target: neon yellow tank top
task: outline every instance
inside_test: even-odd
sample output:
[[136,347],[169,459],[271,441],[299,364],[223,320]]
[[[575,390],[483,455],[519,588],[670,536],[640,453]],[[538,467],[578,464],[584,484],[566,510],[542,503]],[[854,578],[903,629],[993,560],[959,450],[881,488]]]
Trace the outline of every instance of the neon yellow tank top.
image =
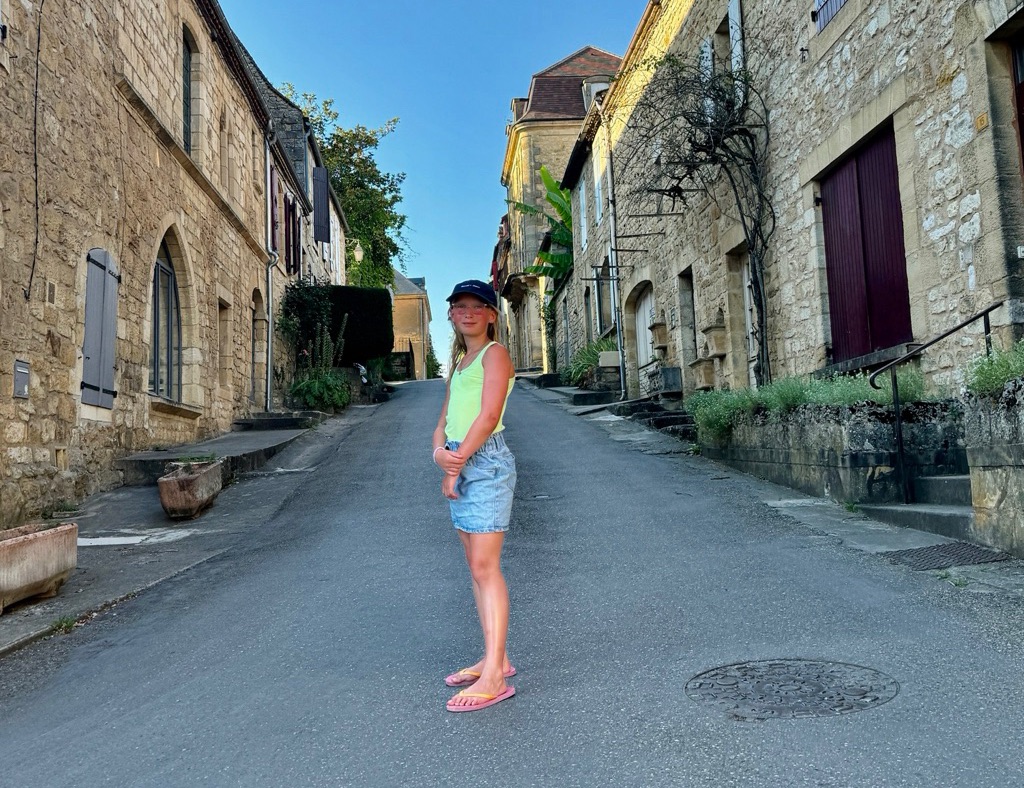
[[[451,374],[449,398],[446,419],[446,436],[448,440],[463,441],[481,410],[484,377],[483,356],[494,342],[490,342],[483,348],[466,368],[460,371],[456,368]],[[503,419],[508,397],[514,384],[514,378],[510,378],[499,421],[492,433],[496,434],[504,429]]]

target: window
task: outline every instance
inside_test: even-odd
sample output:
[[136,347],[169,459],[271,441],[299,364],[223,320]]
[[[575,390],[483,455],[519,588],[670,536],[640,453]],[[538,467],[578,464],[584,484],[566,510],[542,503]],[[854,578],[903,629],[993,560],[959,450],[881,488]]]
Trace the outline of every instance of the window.
[[181,400],[181,323],[178,293],[175,274],[166,240],[161,245],[154,268],[152,303],[152,347],[150,377],[150,392],[176,402]]
[[231,324],[230,305],[218,298],[218,382],[221,387],[227,388],[231,381],[232,363],[233,359],[231,352],[232,341],[231,336]]
[[587,218],[587,192],[585,179],[581,178],[579,182],[579,224],[580,246],[581,250],[586,248],[587,244],[587,233],[588,229]]
[[192,150],[193,80],[193,65],[195,50],[192,37],[186,28],[183,33],[182,48],[182,85],[183,97],[182,112],[183,126],[182,139],[185,152],[191,154]]
[[821,200],[834,362],[842,362],[911,341],[912,332],[895,140],[893,126],[889,125],[863,147],[845,160],[821,182]]
[[584,292],[585,335],[587,345],[591,344],[594,340],[593,333],[593,321],[591,299],[591,293],[590,288],[586,288]]
[[816,23],[817,32],[821,32],[825,27],[836,15],[846,2],[846,0],[813,0],[814,3],[811,14],[812,21]]
[[227,130],[226,112],[222,111],[219,121],[219,138],[220,174],[222,186],[226,192],[230,189],[229,172],[229,140]]
[[81,403],[108,409],[113,409],[113,401],[117,394],[114,388],[115,358],[119,277],[111,255],[103,249],[91,249],[87,256],[87,271],[84,338],[83,345],[83,375],[81,385]]
[[602,185],[602,175],[600,171],[600,157],[596,153],[592,157],[593,166],[594,186],[595,223],[599,225],[602,219],[603,210]]
[[610,263],[609,265],[610,252],[609,248],[609,255],[605,257],[597,276],[597,296],[598,330],[602,334],[611,327],[613,320],[612,315]]

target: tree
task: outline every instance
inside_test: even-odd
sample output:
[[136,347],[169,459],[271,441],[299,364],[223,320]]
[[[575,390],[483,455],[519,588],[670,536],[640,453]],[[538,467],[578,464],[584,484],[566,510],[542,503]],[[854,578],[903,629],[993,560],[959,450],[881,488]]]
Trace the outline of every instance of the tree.
[[394,280],[393,267],[400,267],[404,272],[404,258],[408,248],[404,233],[407,217],[398,210],[402,200],[401,189],[406,174],[382,172],[376,161],[375,152],[382,139],[395,130],[399,121],[395,117],[375,130],[359,124],[349,130],[337,125],[338,112],[334,110],[334,99],[319,100],[315,94],[306,92],[298,95],[293,85],[286,83],[281,88],[283,95],[297,104],[308,118],[328,172],[331,184],[338,196],[351,230],[350,236],[358,240],[363,252],[362,262],[356,262],[351,249],[346,250],[346,266],[349,284],[362,287],[383,287],[392,285]]
[[543,215],[549,226],[550,248],[542,248],[538,253],[539,265],[532,265],[526,268],[526,272],[550,277],[559,281],[571,272],[573,265],[573,240],[571,197],[569,189],[562,189],[546,167],[542,165],[539,172],[546,189],[545,199],[555,212],[557,216],[551,216],[535,206],[515,201],[509,201],[510,206],[516,210],[529,215]]
[[768,246],[776,225],[776,216],[768,191],[769,111],[750,68],[742,63],[744,55],[741,42],[733,47],[728,63],[717,63],[709,45],[696,57],[669,55],[640,64],[650,74],[630,111],[630,142],[622,146],[624,165],[640,177],[634,194],[670,199],[673,212],[677,202],[685,206],[694,193],[715,202],[724,213],[735,216],[742,227],[750,268],[751,290],[756,312],[755,335],[758,347],[755,377],[759,386],[772,380],[767,340],[767,316],[764,269]]

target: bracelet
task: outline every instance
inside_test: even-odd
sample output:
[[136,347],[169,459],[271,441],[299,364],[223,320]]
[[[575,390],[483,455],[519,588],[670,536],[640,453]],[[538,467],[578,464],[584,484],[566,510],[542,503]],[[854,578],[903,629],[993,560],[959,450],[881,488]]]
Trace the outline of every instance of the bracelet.
[[433,452],[432,456],[432,460],[436,463],[436,453],[444,448],[443,446],[441,447],[436,447]]

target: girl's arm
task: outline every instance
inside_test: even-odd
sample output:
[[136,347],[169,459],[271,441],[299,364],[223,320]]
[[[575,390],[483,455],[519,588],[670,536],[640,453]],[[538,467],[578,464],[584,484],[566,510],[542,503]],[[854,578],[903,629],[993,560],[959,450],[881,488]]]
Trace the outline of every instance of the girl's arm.
[[446,421],[450,395],[450,384],[451,378],[450,376],[446,386],[446,393],[439,419],[432,436],[432,460],[449,476],[458,476],[465,462],[456,457],[454,453],[443,448],[446,442]]
[[493,344],[485,352],[482,362],[484,378],[480,413],[474,421],[454,455],[460,458],[462,465],[489,438],[500,420],[508,392],[508,384],[514,373],[514,369],[507,349],[499,344]]

